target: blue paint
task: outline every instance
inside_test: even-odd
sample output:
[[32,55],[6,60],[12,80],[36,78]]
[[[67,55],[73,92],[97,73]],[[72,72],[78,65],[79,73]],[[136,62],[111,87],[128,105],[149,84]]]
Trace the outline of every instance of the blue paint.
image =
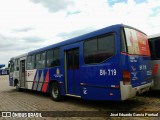
[[[131,55],[127,56],[129,55],[124,55],[122,54],[121,58],[123,62],[122,63],[122,68],[123,66],[124,70],[132,72],[131,73],[131,83],[133,87],[141,86],[143,82],[150,83],[152,80],[152,72],[150,75],[149,73],[153,71],[152,70],[149,60],[150,62],[150,57],[137,55]],[[148,73],[148,76],[147,74]]]

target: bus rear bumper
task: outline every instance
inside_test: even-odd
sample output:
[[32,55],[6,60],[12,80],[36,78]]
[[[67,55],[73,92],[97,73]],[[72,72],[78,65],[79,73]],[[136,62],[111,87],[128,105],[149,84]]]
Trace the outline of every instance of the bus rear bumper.
[[139,86],[133,88],[132,85],[123,85],[123,83],[121,80],[120,84],[121,98],[121,100],[125,100],[133,97],[137,95],[138,94],[140,94],[149,90],[153,85],[153,81],[149,83]]

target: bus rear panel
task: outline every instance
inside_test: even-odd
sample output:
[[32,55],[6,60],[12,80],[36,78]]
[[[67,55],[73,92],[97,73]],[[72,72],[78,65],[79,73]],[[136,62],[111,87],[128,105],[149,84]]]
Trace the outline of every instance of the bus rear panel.
[[[122,56],[122,74],[123,80],[121,83],[122,88],[121,90],[122,96],[122,100],[128,98],[137,94],[139,94],[149,90],[153,85],[152,76],[152,70],[150,62],[150,54],[147,36],[143,33],[138,30],[126,27],[122,32],[122,50],[121,54]],[[128,89],[128,90],[125,89],[129,88]]]

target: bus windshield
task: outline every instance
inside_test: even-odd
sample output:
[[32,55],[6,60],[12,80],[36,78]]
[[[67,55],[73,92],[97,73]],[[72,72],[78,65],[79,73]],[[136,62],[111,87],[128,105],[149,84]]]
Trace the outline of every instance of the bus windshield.
[[10,61],[10,72],[14,72],[14,62],[12,61]]
[[150,52],[149,48],[147,35],[146,35],[143,33],[139,31],[129,28],[124,28],[125,33],[126,37],[126,41],[129,55],[130,54],[145,55],[150,56]]

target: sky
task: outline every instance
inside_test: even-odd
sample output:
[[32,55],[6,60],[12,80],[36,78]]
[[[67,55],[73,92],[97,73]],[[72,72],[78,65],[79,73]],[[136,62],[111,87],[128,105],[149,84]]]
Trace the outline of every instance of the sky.
[[149,35],[160,33],[160,15],[160,0],[0,0],[0,60],[0,64],[4,64],[7,66],[8,62],[10,58],[24,53],[56,43],[90,32],[95,30],[109,26],[115,24],[124,24],[132,26],[144,32]]

